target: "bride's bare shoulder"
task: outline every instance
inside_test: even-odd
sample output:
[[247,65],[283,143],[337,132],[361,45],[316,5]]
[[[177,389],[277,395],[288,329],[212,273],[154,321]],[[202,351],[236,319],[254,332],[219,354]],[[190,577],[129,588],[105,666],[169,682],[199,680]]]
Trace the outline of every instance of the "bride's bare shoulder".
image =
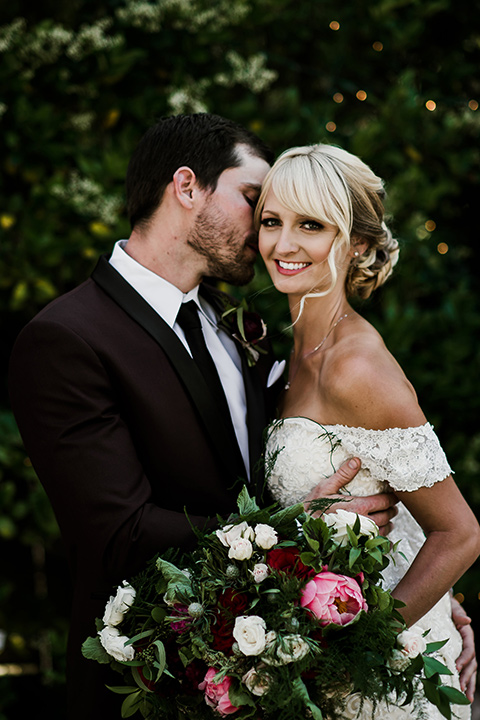
[[322,377],[322,387],[323,397],[337,417],[339,423],[376,429],[385,429],[389,427],[407,427],[423,424],[425,419],[417,400],[415,390],[398,363],[389,351],[379,333],[369,324],[364,321],[343,335],[335,345],[325,362]]

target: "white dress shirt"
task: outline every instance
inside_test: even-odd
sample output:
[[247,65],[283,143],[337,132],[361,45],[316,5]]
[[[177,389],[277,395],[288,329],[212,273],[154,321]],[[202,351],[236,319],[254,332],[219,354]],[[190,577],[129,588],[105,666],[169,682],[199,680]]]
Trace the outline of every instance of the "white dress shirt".
[[126,240],[120,240],[115,245],[109,262],[137,292],[160,316],[173,330],[191,355],[191,352],[182,329],[176,321],[177,315],[181,304],[193,300],[199,308],[199,316],[207,347],[215,363],[226,397],[237,439],[248,475],[250,474],[246,397],[240,356],[235,342],[223,328],[219,328],[214,310],[198,293],[199,285],[186,294],[166,280],[137,262],[125,252]]

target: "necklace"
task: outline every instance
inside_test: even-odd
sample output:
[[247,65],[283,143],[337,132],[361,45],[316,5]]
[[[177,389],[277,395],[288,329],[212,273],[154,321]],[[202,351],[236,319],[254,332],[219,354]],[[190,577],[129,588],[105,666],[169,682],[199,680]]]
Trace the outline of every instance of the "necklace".
[[[319,350],[324,344],[327,339],[331,333],[342,320],[348,317],[349,313],[346,313],[340,317],[331,327],[318,345],[310,351],[303,355],[304,359],[310,356]],[[289,380],[285,386],[285,390],[288,390],[290,387],[290,382]]]

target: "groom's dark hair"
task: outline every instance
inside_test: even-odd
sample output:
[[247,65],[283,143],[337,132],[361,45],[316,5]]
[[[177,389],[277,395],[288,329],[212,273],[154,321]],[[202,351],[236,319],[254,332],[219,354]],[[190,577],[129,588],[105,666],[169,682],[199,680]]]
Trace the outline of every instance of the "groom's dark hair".
[[213,114],[202,113],[196,114],[171,116],[163,118],[146,132],[133,153],[128,166],[126,180],[127,209],[131,227],[147,223],[161,202],[166,187],[172,180],[177,169],[182,166],[189,166],[195,174],[198,182],[202,188],[214,191],[220,174],[226,169],[239,166],[241,162],[236,151],[237,144],[243,144],[249,147],[251,154],[259,157],[271,164],[274,158],[272,151],[255,134],[233,121]]

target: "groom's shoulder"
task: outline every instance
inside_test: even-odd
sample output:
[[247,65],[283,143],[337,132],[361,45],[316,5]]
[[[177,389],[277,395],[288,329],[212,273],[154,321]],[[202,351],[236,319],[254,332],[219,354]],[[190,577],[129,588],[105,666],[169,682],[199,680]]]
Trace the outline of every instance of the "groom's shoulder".
[[54,322],[63,322],[70,324],[82,317],[87,319],[97,314],[107,299],[105,295],[90,277],[78,286],[57,297],[49,303],[34,316],[29,323]]

